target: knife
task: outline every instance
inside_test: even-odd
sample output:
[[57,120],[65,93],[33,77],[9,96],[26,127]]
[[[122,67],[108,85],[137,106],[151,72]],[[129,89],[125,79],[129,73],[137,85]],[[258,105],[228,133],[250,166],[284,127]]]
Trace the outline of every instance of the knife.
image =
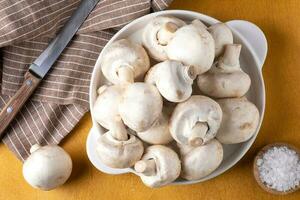
[[28,70],[24,76],[24,81],[22,85],[13,97],[9,101],[2,110],[0,114],[0,138],[2,138],[5,130],[24,104],[34,91],[50,69],[77,31],[81,25],[99,1],[100,0],[82,0],[79,6],[76,10],[63,28],[55,38],[51,41],[49,45],[42,53],[30,66]]

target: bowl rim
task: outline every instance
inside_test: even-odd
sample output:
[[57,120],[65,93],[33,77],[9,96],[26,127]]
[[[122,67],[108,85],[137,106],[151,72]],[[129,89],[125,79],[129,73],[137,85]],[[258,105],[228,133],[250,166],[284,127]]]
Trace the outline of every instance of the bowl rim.
[[[195,180],[191,181],[186,180],[176,181],[172,183],[172,185],[191,184],[202,182],[216,177],[222,174],[226,171],[233,167],[237,162],[241,160],[248,151],[253,144],[258,134],[261,127],[264,116],[265,110],[266,99],[265,94],[265,86],[263,77],[262,72],[262,67],[263,63],[260,63],[255,51],[249,43],[237,30],[231,29],[233,33],[234,37],[235,37],[241,40],[249,51],[252,57],[259,76],[258,78],[260,82],[261,88],[260,99],[261,103],[261,107],[260,120],[255,133],[247,142],[244,147],[237,156],[232,159],[232,161],[224,167],[216,174],[211,174],[199,180]],[[210,22],[211,24],[220,22],[220,21],[212,17],[198,12],[186,10],[166,10],[164,11],[160,11],[148,14],[138,18],[127,24],[114,35],[103,48],[98,57],[93,70],[91,78],[89,93],[89,102],[91,114],[92,122],[92,127],[93,131],[97,131],[99,125],[97,125],[92,113],[93,108],[92,101],[93,103],[92,96],[92,92],[94,91],[96,86],[93,83],[95,82],[95,78],[98,68],[99,63],[102,56],[102,52],[121,34],[130,27],[141,22],[146,18],[152,18],[157,16],[166,15],[179,15],[186,16],[190,18],[199,19],[206,23]],[[128,173],[133,171],[128,168]]]

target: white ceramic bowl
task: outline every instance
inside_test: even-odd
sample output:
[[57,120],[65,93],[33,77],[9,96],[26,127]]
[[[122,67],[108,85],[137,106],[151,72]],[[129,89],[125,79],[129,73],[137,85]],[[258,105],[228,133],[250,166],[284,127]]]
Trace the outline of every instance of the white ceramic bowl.
[[[242,49],[240,59],[241,65],[244,71],[250,75],[252,82],[250,89],[247,94],[248,99],[256,105],[260,113],[260,121],[255,134],[251,139],[243,143],[230,145],[223,145],[224,149],[224,158],[220,166],[211,174],[199,180],[193,181],[189,181],[181,179],[176,180],[173,184],[190,184],[204,181],[216,177],[236,164],[245,154],[254,142],[260,128],[264,114],[265,106],[265,89],[261,70],[267,53],[267,41],[262,31],[255,25],[249,22],[240,20],[234,20],[232,21],[226,22],[233,32],[234,38],[234,43],[238,43],[242,44]],[[94,120],[93,113],[93,106],[97,96],[96,91],[105,81],[100,68],[101,53],[96,63],[92,76],[90,87],[90,109],[92,114],[93,126],[87,138],[87,153],[90,160],[95,167],[101,171],[110,174],[135,173],[131,168],[121,169],[115,169],[105,166],[99,159],[96,153],[96,140],[103,132],[103,128]],[[213,18],[196,12],[180,10],[168,10],[150,14],[137,19],[124,27],[107,43],[102,52],[114,41],[123,38],[129,38],[137,42],[140,42],[141,29],[153,18],[157,16],[170,15],[177,17],[186,21],[190,21],[194,19],[199,19],[206,24],[209,25],[219,22],[219,21]]]

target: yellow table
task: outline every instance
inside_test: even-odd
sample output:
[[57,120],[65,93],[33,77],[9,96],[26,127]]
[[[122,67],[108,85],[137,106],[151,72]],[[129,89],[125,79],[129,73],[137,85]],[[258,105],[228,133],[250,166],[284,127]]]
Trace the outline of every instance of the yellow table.
[[300,1],[296,0],[201,0],[175,0],[170,9],[184,9],[197,11],[214,17],[223,21],[234,19],[242,19],[251,21],[260,26],[265,33],[269,43],[269,50],[266,62],[263,69],[267,94],[267,102],[265,118],[259,135],[253,147],[237,165],[217,178],[203,183],[184,186],[170,186],[159,189],[149,189],[142,184],[138,177],[130,174],[114,176],[101,173],[94,168],[88,160],[85,149],[86,138],[91,125],[90,114],[85,116],[70,135],[65,139],[62,145],[73,157],[74,167],[71,178],[64,186],[48,193],[31,188],[24,180],[22,176],[22,165],[4,145],[0,144],[0,200],[21,199],[44,199],[57,199],[61,200],[80,199],[157,199],[171,200],[184,199],[193,200],[220,199],[300,199],[300,191],[286,196],[274,196],[262,191],[256,183],[252,175],[252,163],[255,153],[266,144],[279,141],[288,142],[300,147],[300,106],[299,102],[300,92]]

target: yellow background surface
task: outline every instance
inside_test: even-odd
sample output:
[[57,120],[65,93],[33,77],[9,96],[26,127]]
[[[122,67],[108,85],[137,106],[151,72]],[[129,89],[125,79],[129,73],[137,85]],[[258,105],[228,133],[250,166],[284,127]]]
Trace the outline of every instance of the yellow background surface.
[[259,134],[254,144],[244,158],[235,166],[225,173],[209,181],[198,184],[182,186],[170,186],[158,189],[151,189],[144,186],[137,176],[130,174],[114,176],[101,173],[94,168],[88,160],[85,148],[86,137],[91,126],[91,119],[88,113],[64,141],[62,145],[72,156],[74,167],[71,177],[65,185],[53,191],[45,192],[31,188],[24,180],[22,176],[22,164],[1,142],[0,147],[0,200],[20,199],[25,200],[44,199],[56,199],[63,200],[78,199],[82,200],[91,199],[126,199],[130,200],[141,199],[146,200],[155,199],[174,200],[185,199],[189,200],[224,199],[300,199],[300,191],[286,196],[274,196],[262,191],[256,183],[252,174],[252,164],[255,154],[266,144],[280,141],[290,143],[300,147],[300,60],[300,0],[293,0],[204,0],[176,0],[171,4],[171,9],[182,9],[191,10],[206,14],[223,21],[234,19],[248,20],[255,23],[265,32],[269,45],[269,52],[263,70],[266,87],[267,100],[265,117]]

